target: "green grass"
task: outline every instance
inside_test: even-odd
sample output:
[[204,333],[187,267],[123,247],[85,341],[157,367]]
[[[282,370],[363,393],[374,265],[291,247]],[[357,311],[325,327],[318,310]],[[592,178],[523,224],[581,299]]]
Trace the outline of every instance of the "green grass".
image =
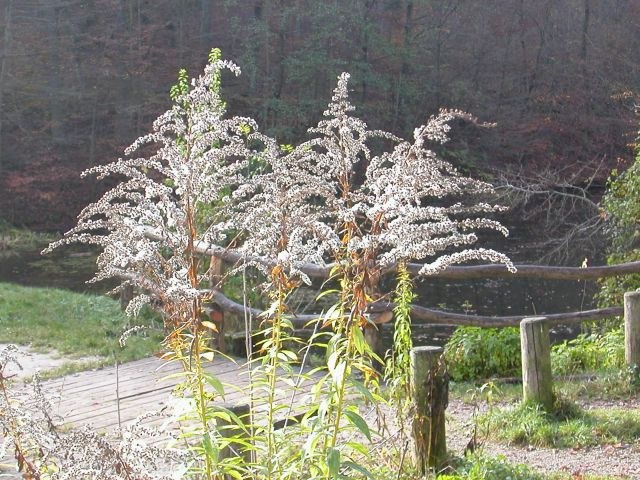
[[[562,398],[572,401],[609,400],[622,400],[636,397],[640,388],[636,375],[626,369],[608,370],[579,375],[572,378],[571,376],[554,378],[554,391]],[[487,401],[487,392],[491,391],[491,401],[497,404],[504,403],[514,403],[522,400],[522,383],[507,383],[495,380],[482,385],[471,382],[450,382],[450,388],[451,396],[464,402],[470,404]]]
[[0,256],[10,254],[15,250],[19,249],[32,248],[49,243],[57,237],[52,234],[34,232],[29,230],[18,228],[11,225],[7,222],[0,218]]
[[640,411],[616,408],[583,410],[570,402],[565,402],[555,415],[547,413],[535,406],[522,404],[510,407],[495,408],[478,419],[484,431],[488,431],[493,438],[513,444],[560,448],[568,448],[621,443],[636,443],[640,438]]
[[[160,329],[145,329],[130,337],[125,348],[120,348],[118,340],[122,333],[127,327],[129,320],[120,310],[118,302],[106,297],[75,293],[56,289],[24,287],[12,284],[0,283],[0,342],[27,345],[37,351],[49,351],[54,349],[61,354],[72,357],[97,356],[113,359],[114,353],[119,361],[128,361],[151,355],[158,350],[162,338]],[[149,316],[138,321],[138,323],[150,325],[152,321]]]
[[[454,463],[454,471],[450,473],[438,475],[436,480],[571,480],[577,478],[568,473],[560,473],[546,474],[536,472],[526,465],[510,463],[504,456],[490,456],[486,455],[481,452],[476,453],[458,461]],[[590,475],[585,475],[580,477],[583,480],[612,480],[617,477]]]

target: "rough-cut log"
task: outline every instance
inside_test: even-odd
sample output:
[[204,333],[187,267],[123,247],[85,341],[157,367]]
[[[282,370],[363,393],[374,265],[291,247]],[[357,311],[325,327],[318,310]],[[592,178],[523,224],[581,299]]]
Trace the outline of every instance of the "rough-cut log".
[[533,403],[541,405],[546,411],[552,412],[554,400],[552,381],[549,332],[549,326],[545,317],[533,317],[522,320],[520,324],[520,330],[522,361],[523,391],[523,399],[525,403]]
[[[589,267],[564,267],[533,265],[515,265],[517,272],[513,273],[509,272],[503,264],[474,265],[470,266],[450,266],[432,277],[463,280],[478,278],[533,278],[571,280],[594,280],[607,277],[640,273],[640,261],[617,265]],[[232,264],[251,263],[259,263],[269,266],[275,265],[275,260],[257,256],[247,256],[230,249],[208,244],[204,242],[197,242],[194,246],[195,250],[202,254],[218,257],[224,261]],[[327,278],[334,265],[319,266],[312,264],[304,264],[299,269],[312,278]],[[407,267],[410,273],[416,275],[423,265],[418,263],[409,263]],[[147,237],[161,241],[162,237],[151,232],[146,232]],[[395,267],[389,267],[386,271],[393,271]]]
[[411,392],[415,409],[412,425],[416,463],[421,474],[425,478],[431,471],[439,469],[446,460],[445,412],[448,402],[448,378],[442,357],[443,347],[424,346],[411,349]]
[[640,292],[635,291],[624,293],[624,314],[625,336],[625,356],[626,364],[632,368],[640,366]]
[[[513,316],[492,316],[470,315],[445,312],[415,305],[412,305],[412,318],[415,320],[420,320],[425,323],[451,325],[460,325],[486,327],[495,327],[518,326],[522,320],[528,317],[527,315]],[[615,316],[622,315],[623,311],[622,307],[610,307],[608,308],[598,309],[576,312],[571,312],[545,315],[550,324],[559,324],[567,322],[575,322],[593,320],[598,320]]]
[[[221,308],[214,305],[214,306],[208,313],[209,319],[213,322],[216,327],[216,331],[211,346],[216,350],[222,352],[226,352],[225,343],[225,332],[224,309]],[[212,256],[210,260],[210,264],[208,272],[210,284],[212,288],[220,288],[221,282],[223,281],[222,266],[222,260],[217,257]]]
[[[640,261],[617,265],[588,267],[569,267],[534,265],[515,265],[517,272],[513,273],[509,272],[505,266],[501,264],[462,266],[451,266],[434,276],[440,278],[462,280],[480,278],[530,278],[572,280],[596,280],[602,278],[620,275],[626,275],[640,272]],[[410,272],[415,275],[422,268],[422,264],[411,263],[406,266]]]
[[[484,327],[497,327],[518,326],[522,320],[530,316],[525,315],[517,316],[503,316],[499,317],[461,314],[446,312],[415,305],[412,305],[411,309],[413,320],[431,324],[479,326]],[[603,319],[624,314],[622,307],[610,307],[609,308],[589,310],[585,311],[554,314],[545,315],[549,324],[559,324],[567,322],[574,322]],[[246,307],[228,298],[218,291],[212,291],[210,295],[211,300],[227,311],[243,315],[247,313],[256,317],[262,314],[262,310]],[[304,328],[308,323],[319,320],[319,314],[298,314],[290,318],[295,328]],[[388,312],[395,306],[389,303],[378,303],[372,308]],[[381,317],[388,321],[388,314]]]

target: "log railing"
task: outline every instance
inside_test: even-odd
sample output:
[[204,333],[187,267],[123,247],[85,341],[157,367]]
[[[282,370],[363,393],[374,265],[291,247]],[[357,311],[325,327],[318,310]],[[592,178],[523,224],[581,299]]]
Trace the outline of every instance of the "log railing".
[[[616,265],[588,267],[565,267],[521,264],[515,266],[517,270],[514,274],[508,270],[503,264],[494,264],[463,266],[451,266],[431,276],[436,278],[455,279],[460,280],[482,278],[530,278],[572,280],[594,280],[614,276],[640,273],[640,261]],[[227,263],[234,264],[260,263],[266,266],[275,266],[275,260],[264,257],[247,255],[231,248],[225,248],[200,241],[195,243],[194,248],[196,252],[208,256],[216,257]],[[328,278],[331,270],[335,265],[329,264],[323,266],[307,263],[296,267],[311,278]],[[416,276],[423,265],[419,263],[408,263],[408,271]],[[149,231],[145,235],[152,240],[162,240],[163,237]],[[388,272],[395,270],[395,265],[384,270]]]
[[[521,321],[531,315],[507,316],[493,316],[471,315],[448,312],[415,305],[411,305],[412,319],[422,323],[455,326],[474,326],[498,328],[519,325]],[[610,307],[608,308],[545,315],[549,322],[553,324],[560,324],[570,322],[597,320],[623,315],[623,307]],[[241,315],[249,314],[255,317],[264,316],[265,312],[259,309],[245,306],[230,299],[218,290],[214,290],[209,293],[211,302],[216,304],[225,311]],[[379,319],[390,321],[392,317],[381,314],[394,308],[394,303],[385,302],[372,305],[372,318],[375,324],[388,323]],[[310,314],[293,314],[290,319],[295,328],[305,328],[308,324],[321,318],[321,313]]]

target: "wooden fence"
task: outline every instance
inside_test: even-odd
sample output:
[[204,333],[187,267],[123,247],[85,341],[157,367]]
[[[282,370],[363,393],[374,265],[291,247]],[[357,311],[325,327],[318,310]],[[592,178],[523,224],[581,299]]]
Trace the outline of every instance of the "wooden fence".
[[[412,433],[414,438],[414,452],[418,466],[424,475],[431,469],[437,469],[443,464],[442,455],[446,452],[445,419],[444,411],[448,402],[448,387],[446,378],[437,367],[442,361],[443,348],[435,347],[415,347],[412,352],[412,395],[416,411]],[[552,322],[547,316],[523,318],[520,324],[522,367],[523,401],[537,404],[549,412],[553,409],[554,400],[549,327]],[[640,365],[640,291],[624,293],[625,364],[630,368],[637,369]]]

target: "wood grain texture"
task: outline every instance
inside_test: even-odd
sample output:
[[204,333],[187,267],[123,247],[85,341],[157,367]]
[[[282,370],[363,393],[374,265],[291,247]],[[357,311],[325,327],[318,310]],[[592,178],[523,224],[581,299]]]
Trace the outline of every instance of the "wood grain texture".
[[543,406],[548,411],[552,411],[554,401],[552,381],[549,330],[549,326],[546,317],[532,317],[523,320],[520,325],[522,362],[523,390],[523,402],[528,403],[535,403]]
[[640,365],[640,292],[636,291],[632,292],[628,292],[624,294],[624,314],[625,336],[625,360],[627,365],[631,367]]
[[416,347],[411,350],[411,390],[415,408],[412,426],[412,432],[414,440],[414,452],[416,463],[421,474],[425,476],[434,469],[439,469],[444,463],[447,457],[445,423],[445,412],[448,401],[448,380],[442,359],[443,347],[426,346],[424,347]]

